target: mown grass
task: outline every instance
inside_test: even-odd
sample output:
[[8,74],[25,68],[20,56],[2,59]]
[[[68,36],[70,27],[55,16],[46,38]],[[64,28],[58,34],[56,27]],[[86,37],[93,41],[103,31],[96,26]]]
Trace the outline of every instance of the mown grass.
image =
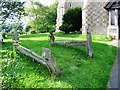
[[[50,45],[47,34],[37,34],[33,35],[26,35],[20,36],[21,44],[22,45],[30,49],[40,55],[42,55],[42,49],[43,47],[48,48],[51,50],[54,57],[61,71],[61,75],[60,77],[50,76],[50,74],[47,68],[43,65],[36,62],[30,58],[22,54],[19,54],[20,58],[16,61],[19,65],[15,68],[17,75],[18,73],[20,77],[18,80],[17,85],[18,83],[17,87],[22,88],[105,88],[107,87],[107,83],[109,79],[109,76],[111,72],[112,66],[113,65],[117,50],[117,48],[113,46],[100,43],[94,41],[109,41],[111,40],[105,37],[106,36],[97,35],[93,35],[93,41],[92,46],[93,50],[93,57],[91,58],[90,59],[87,55],[86,48],[84,47],[73,47],[62,45]],[[80,36],[75,34],[71,34],[65,35],[62,33],[56,33],[56,40],[85,40],[85,36]],[[10,50],[11,50],[12,46],[11,39],[9,39],[9,38],[5,40],[5,44],[3,46],[3,50],[7,49]]]
[[[83,35],[75,33],[74,34],[72,33],[70,34],[66,34],[62,32],[57,32],[59,33],[55,33],[56,38],[57,36],[61,38],[58,39],[63,38],[65,39],[66,37],[68,41],[68,39],[81,40],[86,40],[86,35]],[[92,35],[92,40],[95,41],[111,41],[111,39],[106,37],[105,35]]]

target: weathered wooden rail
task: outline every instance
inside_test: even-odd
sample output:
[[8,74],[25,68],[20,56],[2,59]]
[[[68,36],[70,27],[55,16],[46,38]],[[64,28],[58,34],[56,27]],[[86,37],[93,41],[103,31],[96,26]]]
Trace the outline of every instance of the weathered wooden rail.
[[56,74],[58,77],[60,74],[60,70],[56,64],[55,59],[54,61],[52,54],[51,56],[51,51],[47,48],[43,48],[43,52],[42,56],[40,56],[32,51],[20,45],[16,46],[15,46],[18,51],[19,49],[19,51],[27,56],[31,57],[32,58],[36,61],[43,64],[43,65],[47,66],[47,67],[51,73]]
[[91,31],[90,33],[88,29],[87,31],[87,36],[86,41],[55,41],[55,37],[53,33],[54,32],[51,32],[49,33],[50,41],[51,44],[63,44],[69,46],[86,46],[88,55],[90,56],[88,57],[92,57],[93,56],[92,53],[93,55],[92,50],[92,40]]
[[84,41],[55,41],[54,44],[64,44],[68,46],[86,46],[86,43],[88,42]]
[[50,50],[47,48],[43,48],[43,52],[42,56],[40,56],[34,52],[20,45],[19,44],[19,38],[16,30],[14,30],[14,34],[12,35],[14,35],[13,40],[13,46],[18,50],[20,50],[18,51],[26,55],[27,56],[31,57],[32,58],[36,61],[43,64],[44,65],[48,68],[50,72],[57,75],[58,77],[60,74],[60,70],[57,65],[52,55]]

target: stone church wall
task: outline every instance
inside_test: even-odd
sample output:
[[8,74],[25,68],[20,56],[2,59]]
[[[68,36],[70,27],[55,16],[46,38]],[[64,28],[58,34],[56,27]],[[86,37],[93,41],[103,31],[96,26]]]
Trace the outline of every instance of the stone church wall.
[[65,2],[65,11],[66,11],[71,8],[73,8],[77,6],[81,6],[82,8],[83,4],[82,2]]
[[83,15],[82,20],[83,18],[82,22],[83,20],[82,30],[82,34],[86,34],[87,30],[86,32],[87,28],[93,33],[91,34],[106,34],[107,36],[107,30],[109,18],[108,12],[104,9],[104,7],[106,3],[104,2],[88,2],[86,6],[83,8],[83,12],[81,13],[83,13],[82,17]]
[[[93,35],[94,34],[106,34],[107,36],[107,30],[109,18],[108,12],[104,9],[104,7],[106,4],[106,2],[89,2],[89,0],[88,1],[87,0],[85,1],[81,2],[81,0],[65,0],[63,3],[63,0],[60,0],[59,2],[57,16],[57,22],[56,27],[57,25],[57,30],[59,30],[59,27],[62,23],[62,18],[66,10],[68,10],[70,8],[78,6],[82,6],[82,27],[81,31],[82,29],[82,34],[86,34],[87,30],[87,29],[91,31]],[[86,1],[88,2],[86,4]]]
[[82,2],[78,0],[59,0],[59,2],[57,10],[57,19],[56,30],[59,31],[59,26],[63,25],[62,24],[62,20],[63,16],[68,9],[73,8],[77,6],[81,6],[82,7],[83,6],[83,2]]

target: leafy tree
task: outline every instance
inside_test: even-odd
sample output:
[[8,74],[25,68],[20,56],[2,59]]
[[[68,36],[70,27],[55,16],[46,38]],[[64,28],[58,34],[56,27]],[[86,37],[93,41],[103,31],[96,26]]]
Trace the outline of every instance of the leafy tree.
[[[1,25],[0,26],[0,31],[9,32],[13,29],[15,28],[17,29],[15,30],[21,30],[22,31],[23,30],[23,26],[22,23],[13,23],[9,24],[5,23]],[[16,27],[17,27],[18,28],[16,28]]]
[[[29,11],[29,16],[31,17],[31,21],[29,23],[30,26],[32,26],[33,30],[38,30],[38,32],[47,32],[51,29],[54,29],[55,27],[57,15],[57,7],[58,3],[56,2],[52,5],[50,7],[46,6],[39,6],[42,5],[38,2],[33,2],[35,3],[32,3],[35,8],[33,8],[29,6],[30,7],[26,9],[27,11],[28,13]],[[37,19],[36,17],[37,15]],[[37,23],[37,27],[36,25]]]
[[18,27],[15,29],[22,31],[23,30],[23,26],[22,23],[14,23],[15,25],[14,26]]
[[0,24],[2,24],[7,20],[11,21],[15,21],[18,22],[20,20],[21,16],[25,14],[24,9],[24,5],[23,7],[24,3],[24,2],[17,1],[11,0],[12,1],[6,0],[1,0],[0,3]]
[[45,18],[45,22],[43,23],[48,22],[46,23],[47,29],[47,31],[51,30],[55,30],[56,21],[57,17],[57,11],[58,1],[57,1],[52,5],[50,6],[48,10]]
[[57,10],[58,2],[57,1],[52,5],[50,6],[47,12],[49,13],[47,15],[46,13],[46,18],[49,23],[53,25],[57,24],[56,23],[57,15]]
[[0,27],[0,31],[6,31],[7,27],[8,28],[6,24],[1,24]]
[[[20,2],[19,0],[18,1],[12,0],[11,1],[7,0],[1,0],[0,3],[0,25],[6,22],[8,23],[13,22],[17,22],[18,23],[22,17],[23,16],[25,15],[24,6],[24,2]],[[18,27],[16,27],[15,26],[14,31],[17,30]]]
[[63,16],[63,22],[61,26],[59,28],[60,30],[65,32],[66,33],[78,31],[80,31],[80,29],[82,26],[82,11],[80,7],[74,7],[76,8],[72,8],[67,11],[66,12]]
[[[28,6],[26,9],[26,13],[27,11],[28,15],[33,22],[32,22],[34,26],[35,24],[35,28],[36,32],[38,32],[39,20],[39,18],[38,18],[43,12],[42,13],[43,9],[43,5],[39,2],[34,2],[30,0],[29,8]],[[43,17],[42,16],[42,18],[43,18]]]
[[26,32],[29,32],[32,27],[29,25],[27,26],[26,27]]

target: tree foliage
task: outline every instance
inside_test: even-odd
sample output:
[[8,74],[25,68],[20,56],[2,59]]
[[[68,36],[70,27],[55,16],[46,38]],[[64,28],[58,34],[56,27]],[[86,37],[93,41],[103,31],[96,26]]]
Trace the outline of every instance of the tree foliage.
[[9,19],[9,21],[19,21],[21,17],[21,16],[25,14],[24,9],[24,2],[16,1],[11,0],[13,1],[3,0],[1,0],[0,3],[0,24],[4,23],[5,21]]
[[63,16],[63,22],[61,26],[59,28],[60,30],[65,32],[66,33],[78,31],[80,31],[80,29],[82,26],[82,11],[80,7],[74,7],[76,8],[72,8],[67,11],[66,12]]
[[27,11],[28,15],[33,22],[32,21],[33,25],[32,23],[33,26],[36,31],[37,32],[38,32],[39,20],[39,16],[43,14],[42,10],[43,12],[43,5],[41,3],[32,1],[30,0],[29,8],[28,6],[26,9],[26,13]]
[[[6,30],[4,31],[8,32],[13,29],[15,28],[18,30],[23,30],[23,26],[22,23],[13,23],[9,24],[3,23],[5,24],[0,25],[0,30]],[[16,28],[16,27],[17,27],[18,28]]]
[[27,33],[28,32],[29,32],[32,27],[29,25],[28,26],[27,25],[25,29]]
[[27,11],[29,16],[31,19],[29,23],[30,26],[32,26],[32,30],[33,29],[37,32],[47,32],[51,29],[55,29],[56,20],[57,16],[57,7],[58,3],[57,2],[50,6],[44,6],[39,2],[34,2],[30,3],[33,4],[28,6],[30,7],[26,8],[26,12]]

